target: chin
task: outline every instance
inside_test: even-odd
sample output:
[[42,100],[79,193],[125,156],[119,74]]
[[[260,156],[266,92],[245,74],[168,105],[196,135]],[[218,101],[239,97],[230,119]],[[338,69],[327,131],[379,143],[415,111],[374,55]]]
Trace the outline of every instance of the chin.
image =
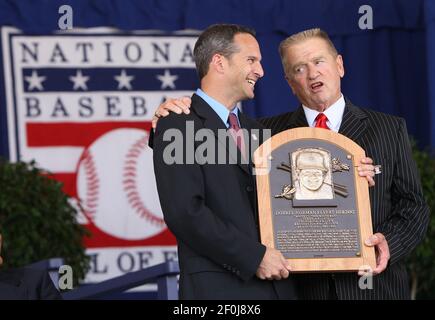
[[244,99],[253,99],[255,96],[254,92],[251,92],[246,94],[246,98]]

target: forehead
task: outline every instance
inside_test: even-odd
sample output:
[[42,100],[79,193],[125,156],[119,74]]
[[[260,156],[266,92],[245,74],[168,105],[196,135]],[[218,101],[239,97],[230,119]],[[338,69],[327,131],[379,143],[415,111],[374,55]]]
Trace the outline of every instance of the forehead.
[[286,54],[287,62],[291,64],[295,64],[303,62],[319,56],[324,56],[328,55],[332,57],[328,43],[323,39],[315,37],[317,38],[313,38],[307,39],[297,43],[290,46],[286,49]]
[[234,39],[234,43],[238,45],[240,52],[247,54],[259,56],[261,55],[259,45],[257,41],[251,34],[244,33],[240,33],[235,35]]

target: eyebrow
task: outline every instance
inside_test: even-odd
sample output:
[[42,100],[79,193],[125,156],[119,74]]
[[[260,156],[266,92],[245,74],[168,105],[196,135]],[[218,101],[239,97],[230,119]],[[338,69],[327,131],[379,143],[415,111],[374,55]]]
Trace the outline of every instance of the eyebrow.
[[297,68],[308,64],[306,63],[301,62],[296,64],[292,66],[291,67],[292,70],[298,69]]
[[324,55],[320,55],[315,57],[310,61],[313,61],[321,59],[325,59],[325,56]]
[[[290,67],[292,68],[290,69],[294,70],[301,66],[304,66],[308,64],[305,62],[299,62],[294,65]],[[315,57],[309,60],[310,61],[315,61],[321,59],[325,59],[325,55],[318,55],[320,56],[315,56]]]
[[248,59],[252,58],[252,59],[261,61],[261,57],[254,56],[250,55],[247,56]]

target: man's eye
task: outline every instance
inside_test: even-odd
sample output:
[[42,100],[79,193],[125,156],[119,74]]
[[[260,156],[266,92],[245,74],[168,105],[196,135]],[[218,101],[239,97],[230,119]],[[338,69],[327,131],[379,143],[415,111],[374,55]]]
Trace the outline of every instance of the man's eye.
[[297,67],[295,70],[296,73],[300,73],[304,72],[305,69],[302,67]]

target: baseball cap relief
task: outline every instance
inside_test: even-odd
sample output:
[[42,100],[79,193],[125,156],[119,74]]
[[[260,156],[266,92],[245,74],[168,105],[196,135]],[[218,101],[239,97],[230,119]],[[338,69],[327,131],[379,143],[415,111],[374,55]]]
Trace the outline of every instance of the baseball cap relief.
[[302,152],[297,156],[296,161],[296,167],[298,170],[313,169],[321,170],[325,172],[329,171],[328,170],[326,165],[324,161],[324,157],[320,153],[314,152]]

